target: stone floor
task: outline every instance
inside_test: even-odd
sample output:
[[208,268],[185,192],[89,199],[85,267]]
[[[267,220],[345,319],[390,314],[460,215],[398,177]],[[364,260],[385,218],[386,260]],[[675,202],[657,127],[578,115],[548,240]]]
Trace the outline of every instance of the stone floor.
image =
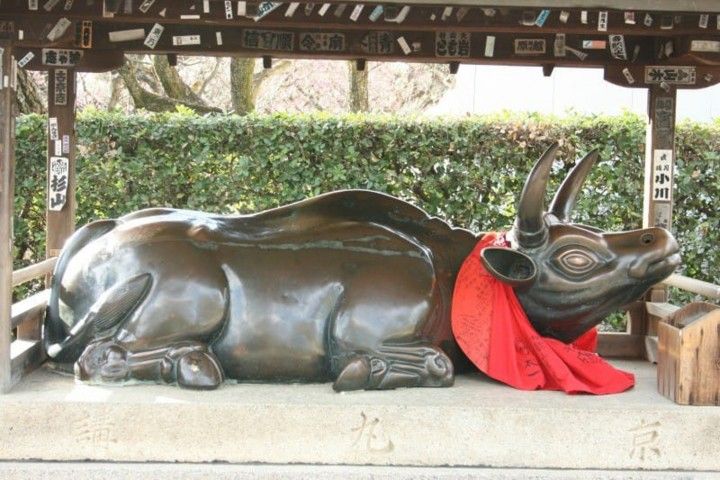
[[361,466],[289,465],[248,465],[99,463],[77,462],[73,463],[25,462],[0,462],[0,477],[6,480],[143,480],[152,479],[175,480],[259,480],[263,479],[282,480],[429,480],[599,480],[717,480],[718,472],[676,472],[599,470],[505,469],[464,467],[409,467]]
[[[193,392],[169,386],[139,385],[117,388],[80,385],[69,378],[41,369],[28,376],[8,395],[0,396],[0,478],[102,478],[105,471],[113,479],[155,478],[141,473],[171,469],[165,478],[262,478],[265,473],[273,478],[478,478],[579,478],[578,470],[584,470],[582,478],[720,478],[720,407],[680,407],[656,393],[654,365],[639,361],[617,361],[616,366],[635,372],[638,386],[626,393],[609,396],[566,395],[558,392],[524,392],[500,385],[478,374],[459,377],[453,389],[412,389],[384,392],[334,393],[329,384],[295,385],[236,384],[208,392]],[[98,477],[69,474],[76,466],[78,472],[98,471]],[[404,467],[395,470],[370,466]]]

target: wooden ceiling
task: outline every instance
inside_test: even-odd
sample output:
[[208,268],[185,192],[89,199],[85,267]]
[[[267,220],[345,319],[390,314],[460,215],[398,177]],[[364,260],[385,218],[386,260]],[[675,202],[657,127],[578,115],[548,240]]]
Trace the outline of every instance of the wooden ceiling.
[[[365,61],[393,61],[447,63],[453,71],[459,64],[540,65],[548,75],[556,67],[602,67],[608,81],[630,87],[646,87],[659,84],[675,88],[700,88],[720,82],[720,1],[715,12],[692,11],[624,10],[605,8],[573,8],[513,6],[513,2],[505,2],[499,7],[444,4],[331,2],[327,3],[147,0],[0,0],[0,36],[13,40],[21,69],[75,68],[79,71],[105,71],[122,66],[124,53],[265,57],[267,65],[271,58],[317,58]],[[548,2],[579,5],[599,3],[579,0],[572,2]]]

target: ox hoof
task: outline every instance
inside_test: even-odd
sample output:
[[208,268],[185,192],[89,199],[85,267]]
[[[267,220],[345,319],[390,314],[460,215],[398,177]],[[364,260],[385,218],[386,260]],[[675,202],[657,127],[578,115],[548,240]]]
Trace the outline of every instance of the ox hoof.
[[370,355],[362,355],[357,357],[345,366],[338,376],[333,386],[335,391],[345,391],[365,389],[372,390],[377,389],[382,390],[409,387],[448,387],[454,384],[454,370],[452,362],[446,354],[436,347],[411,345],[407,346],[384,346],[377,352]]
[[437,353],[426,357],[425,362],[425,367],[429,374],[426,385],[424,386],[439,387],[451,387],[454,383],[454,368],[452,362],[448,356],[442,352]]
[[333,385],[334,391],[346,391],[359,390],[368,388],[371,371],[371,361],[366,357],[359,357],[349,363],[339,374]]
[[199,351],[193,351],[183,356],[178,360],[177,367],[177,379],[178,385],[184,388],[195,389],[213,389],[219,386],[223,379],[222,371],[214,355]]
[[425,368],[431,376],[437,378],[441,382],[453,373],[452,361],[443,353],[438,352],[437,353],[425,356]]
[[119,345],[109,342],[104,342],[88,346],[76,363],[74,369],[77,380],[95,384],[107,384],[120,383],[128,379],[130,371],[127,360],[127,351]]

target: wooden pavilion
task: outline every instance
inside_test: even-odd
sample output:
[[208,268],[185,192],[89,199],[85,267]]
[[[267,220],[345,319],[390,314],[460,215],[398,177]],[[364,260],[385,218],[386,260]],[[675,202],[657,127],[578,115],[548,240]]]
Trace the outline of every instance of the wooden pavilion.
[[[453,389],[417,389],[337,395],[324,385],[231,385],[213,392],[192,392],[168,386],[138,386],[121,390],[82,385],[35,368],[45,360],[40,334],[48,296],[47,290],[12,304],[12,288],[51,272],[62,245],[75,228],[75,92],[77,72],[104,72],[122,66],[125,53],[163,54],[173,63],[177,55],[261,56],[267,69],[275,58],[317,58],[353,60],[361,70],[367,61],[444,62],[453,73],[461,63],[538,66],[549,76],[555,67],[603,68],[605,80],[625,87],[648,89],[648,110],[643,225],[672,228],[675,112],[677,89],[705,87],[720,83],[720,2],[714,0],[488,0],[488,4],[471,0],[427,0],[371,2],[257,2],[213,0],[0,0],[0,393],[0,412],[0,476],[4,478],[174,478],[402,478],[471,476],[513,478],[683,478],[716,478],[720,468],[720,409],[709,407],[684,408],[663,399],[656,389],[679,403],[694,403],[688,389],[702,389],[719,403],[720,369],[714,357],[697,362],[698,345],[718,350],[718,335],[703,335],[704,327],[720,328],[720,309],[710,304],[676,307],[666,302],[666,286],[672,285],[718,300],[720,286],[675,275],[629,308],[628,332],[601,334],[600,353],[622,359],[619,366],[634,371],[638,381],[634,390],[612,397],[561,396],[555,392],[518,392],[477,376],[461,376]],[[18,68],[48,72],[47,187],[47,260],[13,272],[14,101]],[[692,351],[678,341],[677,332],[701,314],[712,318],[690,328]],[[658,369],[643,359],[654,359],[660,337]],[[663,350],[663,337],[677,351]]]
[[[446,63],[452,73],[462,64],[537,65],[549,77],[555,67],[603,68],[605,80],[624,87],[648,89],[648,123],[643,225],[672,227],[672,191],[676,90],[704,88],[720,82],[720,3],[715,0],[674,1],[670,0],[496,0],[490,4],[469,0],[415,0],[409,3],[396,0],[374,3],[329,1],[325,3],[195,0],[4,0],[0,1],[0,299],[0,391],[5,392],[44,360],[40,337],[47,293],[39,293],[12,306],[12,287],[49,273],[63,244],[75,227],[75,92],[77,72],[104,72],[122,66],[125,53],[167,54],[172,64],[178,55],[201,55],[262,57],[265,68],[271,68],[273,58],[314,58],[354,60],[361,70],[367,61],[390,61]],[[46,261],[12,272],[15,113],[13,108],[18,68],[48,72],[48,131],[47,144],[48,192]],[[633,306],[627,334],[603,334],[600,352],[616,356],[635,358],[650,356],[658,319],[676,310],[666,302],[663,285],[649,294],[648,302]],[[715,298],[720,298],[719,286],[674,275],[667,283]]]

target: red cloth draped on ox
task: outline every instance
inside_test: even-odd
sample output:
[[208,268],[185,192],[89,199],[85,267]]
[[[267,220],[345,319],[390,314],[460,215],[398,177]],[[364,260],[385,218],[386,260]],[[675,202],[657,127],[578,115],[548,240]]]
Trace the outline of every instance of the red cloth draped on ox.
[[483,266],[480,254],[483,248],[490,246],[508,246],[503,235],[491,233],[484,236],[464,262],[459,272],[454,291],[452,309],[452,329],[457,342],[468,357],[479,369],[493,379],[522,390],[561,390],[567,393],[609,394],[622,392],[632,387],[635,380],[633,374],[616,369],[595,353],[597,342],[597,333],[594,328],[569,345],[558,340],[540,336],[530,323],[512,288],[493,277]]

